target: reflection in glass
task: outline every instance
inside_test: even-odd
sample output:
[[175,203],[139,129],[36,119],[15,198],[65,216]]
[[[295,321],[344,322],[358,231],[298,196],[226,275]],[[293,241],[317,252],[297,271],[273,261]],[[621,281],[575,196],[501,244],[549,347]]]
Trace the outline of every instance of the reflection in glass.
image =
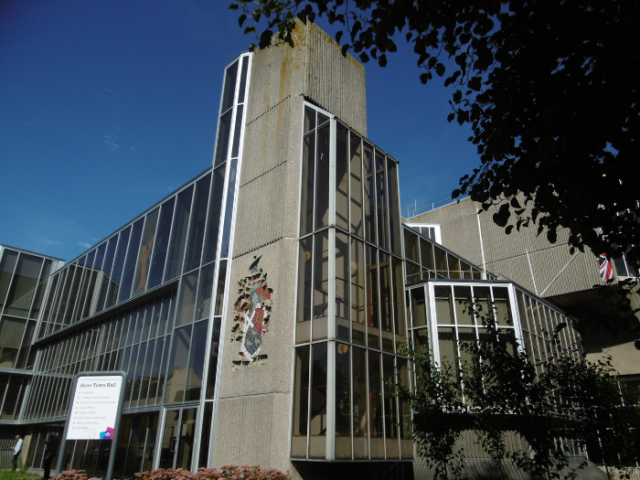
[[28,316],[43,262],[43,259],[28,254],[22,253],[17,263],[17,267],[6,299],[5,313],[7,314],[24,317]]
[[351,459],[352,454],[351,443],[351,410],[350,359],[349,346],[341,343],[336,343],[336,355],[335,386],[336,390],[335,405],[335,426],[336,444],[335,446],[336,458],[341,459]]
[[360,137],[352,133],[350,134],[350,152],[351,156],[350,163],[350,188],[351,210],[351,233],[361,238],[364,236],[363,223],[363,203],[362,180],[362,143]]
[[330,172],[330,126],[328,124],[323,127],[319,128],[317,132],[318,139],[316,161],[316,172],[315,205],[315,228],[319,229],[329,224],[329,200],[330,194],[329,190]]
[[379,329],[378,278],[377,250],[367,244],[366,249],[367,275],[367,319],[368,345],[372,348],[380,348],[379,343]]
[[10,250],[5,249],[0,264],[0,310],[4,305],[6,294],[9,287],[17,259],[18,255],[17,253]]
[[377,212],[378,240],[378,244],[381,248],[388,249],[389,240],[388,227],[388,208],[387,189],[385,163],[385,156],[376,149],[375,159],[376,167],[376,192]]
[[231,133],[231,125],[233,110],[229,110],[220,117],[217,137],[215,158],[214,159],[214,166],[218,166],[227,160],[228,150]]
[[214,281],[214,270],[215,264],[211,264],[201,269],[197,298],[195,308],[195,320],[209,317],[211,305],[211,298],[213,293]]
[[382,380],[380,360],[380,354],[369,350],[369,362],[368,366],[369,380],[369,412],[371,425],[370,426],[371,459],[385,459],[383,410],[382,393]]
[[314,235],[315,240],[314,257],[314,275],[313,306],[313,332],[312,336],[314,340],[326,338],[327,334],[328,305],[329,299],[328,283],[329,271],[329,256],[328,233],[326,230]]
[[120,287],[120,282],[122,275],[123,267],[131,230],[131,226],[129,226],[120,233],[112,271],[112,280],[110,283],[105,304],[105,309],[115,304],[118,297],[118,291]]
[[224,87],[223,92],[221,106],[221,112],[223,113],[233,106],[235,91],[238,67],[238,62],[236,62],[229,67],[228,67],[225,73]]
[[300,240],[299,245],[298,280],[298,295],[296,321],[296,343],[309,341],[312,312],[312,249],[313,235]]
[[384,405],[384,417],[386,448],[386,453],[387,459],[400,458],[398,436],[398,426],[397,401],[394,397],[395,390],[394,385],[396,385],[395,376],[394,356],[382,354],[383,369]]
[[196,292],[198,277],[198,271],[194,271],[188,275],[183,276],[181,280],[181,286],[180,293],[178,297],[178,306],[176,314],[176,326],[181,326],[193,322],[194,318],[194,309],[196,297]]
[[367,384],[367,364],[366,349],[354,347],[353,353],[353,431],[354,459],[369,459],[369,447],[368,442],[369,432],[369,424]]
[[352,342],[365,346],[365,337],[366,331],[365,322],[366,314],[365,307],[366,303],[365,282],[364,253],[364,243],[352,237],[351,242],[351,310],[352,332]]
[[312,348],[311,385],[311,390],[309,430],[309,458],[326,458],[327,402],[327,343],[314,344]]
[[221,317],[215,317],[213,323],[212,342],[211,340],[210,356],[208,370],[207,382],[206,399],[209,400],[214,398],[216,382],[218,358],[219,352],[220,333],[221,323]]
[[402,255],[401,234],[402,229],[400,211],[400,201],[398,189],[398,174],[397,163],[391,159],[387,157],[387,171],[389,186],[388,192],[389,200],[389,215],[390,227],[391,251],[400,257]]
[[225,171],[226,166],[222,166],[214,170],[213,175],[213,180],[206,231],[202,264],[206,264],[216,259],[220,223],[220,219],[222,208],[222,199],[224,191]]
[[313,231],[313,218],[315,163],[315,132],[304,138],[303,143],[302,176],[301,204],[300,227],[300,234],[304,235]]
[[228,187],[223,231],[220,254],[220,258],[226,258],[230,256],[229,246],[231,227],[232,216],[235,197],[236,171],[237,171],[237,159],[235,159],[230,162]]
[[118,297],[118,303],[130,298],[135,267],[139,251],[144,219],[139,219],[133,226],[127,255],[120,289]]
[[441,325],[454,324],[454,318],[452,309],[451,288],[450,286],[435,286],[434,289],[437,325]]
[[187,384],[185,396],[185,401],[195,401],[200,399],[202,387],[203,373],[207,336],[208,320],[203,320],[194,325],[193,341],[191,346],[188,372],[187,379]]
[[235,122],[234,131],[234,135],[232,149],[231,158],[237,158],[239,153],[239,147],[241,135],[242,121],[244,106],[242,105],[237,106]]
[[494,302],[496,313],[496,322],[498,325],[509,326],[513,326],[513,320],[509,300],[508,288],[504,287],[493,287]]
[[[426,303],[425,296],[424,287],[418,287],[420,288],[415,288],[409,291],[410,298],[413,323],[413,327],[426,326],[427,322]],[[437,302],[437,295],[436,300]]]
[[380,301],[382,345],[382,349],[389,352],[394,352],[393,335],[394,331],[392,313],[391,275],[390,260],[390,255],[379,251],[380,263]]
[[336,168],[335,172],[336,178],[335,184],[336,188],[335,196],[336,200],[336,225],[341,228],[348,231],[349,227],[349,203],[350,199],[349,194],[349,169],[348,148],[349,132],[346,127],[338,123],[336,147]]
[[336,329],[337,337],[348,341],[350,337],[349,334],[350,293],[349,284],[350,276],[349,245],[348,236],[340,232],[336,232],[335,263],[335,307]]
[[365,239],[370,242],[376,243],[376,229],[375,222],[376,214],[375,191],[375,174],[372,148],[369,144],[365,143],[364,167],[364,171],[366,176],[364,186],[365,223]]
[[200,265],[205,228],[206,217],[211,179],[211,174],[207,174],[206,176],[199,180],[196,184],[194,203],[189,230],[187,249],[185,257],[184,271],[187,272],[196,268]]
[[104,262],[102,275],[98,282],[99,286],[98,297],[96,304],[96,311],[100,311],[104,308],[106,308],[105,301],[107,296],[107,292],[112,282],[111,277],[112,267],[118,240],[118,234],[108,240]]
[[133,283],[132,295],[146,290],[152,251],[155,239],[156,229],[158,219],[159,209],[157,208],[147,215],[139,251],[139,256]]
[[173,341],[170,358],[168,366],[167,375],[165,399],[165,403],[171,403],[182,402],[184,399],[184,395],[190,344],[192,325],[188,325],[174,330]]
[[167,281],[176,277],[182,272],[183,260],[186,244],[189,220],[191,209],[194,186],[190,185],[187,189],[183,190],[178,196],[176,205],[170,244],[169,248],[165,275],[164,279]]
[[309,358],[310,346],[296,347],[295,367],[294,374],[294,390],[292,431],[291,458],[306,458],[307,448],[307,437],[309,378]]
[[460,325],[473,325],[475,317],[474,318],[471,300],[471,288],[467,286],[454,286],[455,306],[455,311],[457,323]]
[[158,285],[162,282],[170,234],[174,208],[175,196],[162,204],[152,257],[150,268],[148,283],[148,288],[152,288]]

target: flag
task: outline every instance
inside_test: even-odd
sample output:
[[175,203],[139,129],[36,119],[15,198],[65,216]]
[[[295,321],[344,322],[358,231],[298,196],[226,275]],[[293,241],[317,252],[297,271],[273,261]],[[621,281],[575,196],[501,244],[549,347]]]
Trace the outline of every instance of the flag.
[[600,276],[603,280],[608,281],[614,278],[614,274],[612,265],[610,261],[608,260],[607,255],[604,253],[599,255],[598,260],[599,270]]

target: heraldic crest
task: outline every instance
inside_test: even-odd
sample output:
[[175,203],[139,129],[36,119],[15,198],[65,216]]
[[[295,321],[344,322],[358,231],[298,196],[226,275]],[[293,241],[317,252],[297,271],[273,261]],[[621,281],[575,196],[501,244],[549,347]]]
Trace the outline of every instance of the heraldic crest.
[[267,286],[267,275],[258,265],[261,257],[259,257],[249,266],[250,274],[239,281],[238,295],[234,307],[234,325],[232,329],[232,342],[240,342],[240,354],[242,360],[233,361],[234,370],[258,364],[265,364],[268,355],[260,354],[263,341],[264,334],[268,332],[268,325],[270,318],[272,289]]

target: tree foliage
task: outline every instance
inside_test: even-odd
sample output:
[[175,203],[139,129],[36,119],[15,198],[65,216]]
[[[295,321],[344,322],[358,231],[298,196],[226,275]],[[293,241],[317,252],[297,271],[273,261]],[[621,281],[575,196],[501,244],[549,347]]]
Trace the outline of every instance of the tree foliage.
[[[477,147],[482,165],[463,177],[453,196],[468,194],[487,209],[492,205],[501,205],[493,220],[507,230],[534,225],[554,243],[559,228],[568,228],[571,248],[590,248],[596,255],[604,252],[616,258],[626,251],[628,260],[639,266],[640,246],[635,239],[640,236],[640,205],[633,172],[639,156],[638,135],[640,128],[640,52],[636,47],[636,28],[640,20],[640,3],[630,0],[526,0],[521,2],[493,0],[235,0],[229,8],[240,11],[239,23],[252,22],[244,32],[257,34],[259,48],[270,46],[274,34],[290,44],[296,16],[306,22],[323,16],[341,28],[335,35],[344,52],[351,51],[365,64],[372,58],[385,67],[388,53],[397,51],[397,43],[406,41],[415,52],[423,84],[439,77],[453,89],[448,120],[471,125],[470,141]],[[521,191],[532,208],[527,210],[515,197]],[[445,66],[446,55],[455,61],[452,71]]]
[[[585,362],[558,342],[558,332],[549,332],[547,350],[550,354],[544,360],[532,361],[533,356],[519,349],[514,337],[496,326],[495,319],[474,304],[473,313],[478,323],[486,328],[478,341],[459,341],[459,347],[465,358],[443,359],[439,365],[432,363],[430,352],[418,352],[409,345],[404,350],[414,367],[415,389],[396,386],[400,399],[411,404],[413,412],[411,432],[419,452],[435,470],[435,480],[462,477],[464,453],[459,442],[462,432],[475,431],[480,444],[500,468],[504,461],[510,461],[536,478],[551,479],[572,477],[584,464],[571,467],[566,439],[570,438],[582,446],[589,445],[590,458],[600,458],[606,465],[621,468],[637,462],[640,443],[640,414],[637,391],[629,386],[625,403],[609,359],[593,364]],[[505,437],[514,432],[527,442],[531,450],[509,451]]]

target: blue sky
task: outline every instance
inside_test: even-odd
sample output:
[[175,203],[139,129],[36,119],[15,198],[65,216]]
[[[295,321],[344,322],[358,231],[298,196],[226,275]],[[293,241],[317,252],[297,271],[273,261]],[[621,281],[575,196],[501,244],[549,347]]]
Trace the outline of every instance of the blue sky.
[[[55,0],[3,0],[0,9],[0,242],[70,260],[210,166],[213,152],[223,68],[254,40],[237,27],[237,14],[227,10],[229,0]],[[427,86],[421,85],[415,56],[409,48],[400,48],[398,53],[389,56],[389,65],[384,70],[373,63],[367,64],[368,138],[399,160],[403,216],[416,201],[418,206],[448,197],[462,176],[480,163],[475,149],[467,140],[471,130],[446,121],[452,90],[443,88],[438,80]]]

